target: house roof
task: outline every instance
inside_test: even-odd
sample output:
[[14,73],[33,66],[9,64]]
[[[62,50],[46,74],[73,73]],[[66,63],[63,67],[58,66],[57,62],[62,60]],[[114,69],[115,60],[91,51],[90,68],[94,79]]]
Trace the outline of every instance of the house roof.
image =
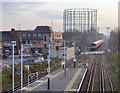
[[37,26],[34,31],[38,31],[44,33],[51,33],[53,31],[51,27],[49,26]]
[[[15,30],[15,34],[16,32],[18,36],[22,38],[22,40],[42,40],[43,38],[43,33],[49,33],[53,32],[52,28],[49,26],[38,26],[34,29],[36,30]],[[14,38],[11,33],[11,31],[3,31],[1,32],[0,33],[0,40],[3,41],[10,41],[14,40]],[[26,36],[22,35],[25,34],[26,34]],[[35,35],[36,33],[36,37]]]

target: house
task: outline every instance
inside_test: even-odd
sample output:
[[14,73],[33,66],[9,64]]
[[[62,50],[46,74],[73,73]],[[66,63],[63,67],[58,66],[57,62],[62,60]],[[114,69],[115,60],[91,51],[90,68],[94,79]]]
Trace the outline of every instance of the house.
[[4,46],[6,43],[7,42],[8,43],[15,40],[16,42],[16,46],[15,48],[16,52],[14,53],[19,54],[20,54],[21,44],[32,44],[32,46],[30,52],[32,52],[32,54],[36,53],[36,52],[41,54],[45,57],[47,57],[48,47],[49,42],[51,44],[51,48],[57,49],[55,48],[58,47],[62,46],[62,33],[58,32],[53,32],[52,28],[49,26],[38,26],[33,30],[16,30],[13,28],[12,27],[11,31],[2,31],[2,37],[3,35],[2,40]]
[[62,37],[62,32],[55,32],[51,33],[53,34],[53,43],[57,48],[58,46],[58,48],[62,46],[63,36]]
[[[5,51],[9,51],[9,54],[13,53],[12,52],[12,48],[10,44],[11,44],[11,41],[15,41],[15,40],[12,36],[10,32],[11,31],[2,31],[4,32],[0,32],[1,40],[0,39],[2,46],[1,44],[2,49],[2,53],[5,53]],[[17,53],[17,50],[15,46],[15,53]]]

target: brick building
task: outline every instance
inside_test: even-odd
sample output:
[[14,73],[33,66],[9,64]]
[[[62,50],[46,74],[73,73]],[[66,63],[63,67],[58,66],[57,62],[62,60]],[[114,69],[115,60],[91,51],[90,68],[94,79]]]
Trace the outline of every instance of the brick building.
[[16,30],[12,28],[11,31],[4,31],[0,32],[2,33],[2,41],[4,46],[5,44],[5,42],[10,42],[14,40],[16,41],[16,45],[17,45],[15,48],[16,51],[15,52],[16,54],[20,54],[20,50],[21,44],[32,44],[32,46],[31,51],[33,55],[36,51],[39,53],[43,54],[44,57],[48,56],[47,55],[47,47],[48,43],[51,43],[51,47],[54,48],[56,48],[56,46],[61,46],[62,44],[62,33],[57,32],[53,32],[52,28],[49,26],[38,26],[33,30]]

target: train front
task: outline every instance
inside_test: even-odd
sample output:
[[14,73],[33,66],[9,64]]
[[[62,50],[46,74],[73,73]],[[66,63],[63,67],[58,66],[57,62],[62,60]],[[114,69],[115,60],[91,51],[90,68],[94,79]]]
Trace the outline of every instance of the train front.
[[90,44],[90,50],[93,51],[97,50],[103,43],[103,38],[102,40],[98,40]]

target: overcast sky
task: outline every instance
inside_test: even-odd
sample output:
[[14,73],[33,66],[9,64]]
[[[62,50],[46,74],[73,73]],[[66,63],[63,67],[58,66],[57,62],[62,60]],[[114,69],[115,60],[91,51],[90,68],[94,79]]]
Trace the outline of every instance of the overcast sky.
[[[23,2],[23,0],[3,0],[0,5],[1,8],[0,9],[2,9],[0,15],[0,21],[1,23],[0,28],[1,28],[0,30],[10,30],[12,27],[16,29],[19,29],[19,23],[20,25],[20,29],[35,29],[36,26],[45,25],[51,25],[51,19],[52,21],[52,26],[54,31],[63,31],[63,17],[62,19],[64,9],[75,8],[88,8],[97,9],[98,13],[98,27],[100,27],[100,32],[107,34],[106,27],[109,26],[110,26],[112,30],[115,26],[116,28],[118,24],[118,1],[120,0],[26,0],[26,2]],[[18,2],[19,1],[21,2]]]

